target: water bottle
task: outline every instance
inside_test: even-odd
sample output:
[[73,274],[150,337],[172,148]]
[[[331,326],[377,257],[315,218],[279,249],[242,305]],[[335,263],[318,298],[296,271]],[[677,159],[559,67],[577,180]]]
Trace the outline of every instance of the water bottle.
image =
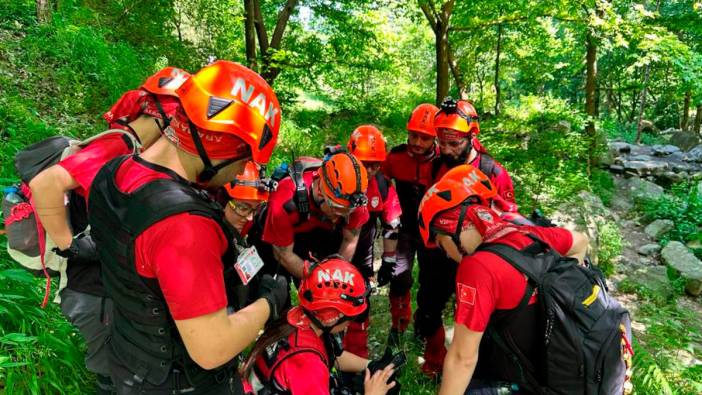
[[21,203],[19,202],[25,201],[24,200],[20,194],[19,188],[15,186],[11,186],[3,189],[4,199],[5,200],[12,204]]
[[271,177],[274,180],[280,180],[286,176],[288,175],[288,165],[287,163],[283,163],[275,169]]

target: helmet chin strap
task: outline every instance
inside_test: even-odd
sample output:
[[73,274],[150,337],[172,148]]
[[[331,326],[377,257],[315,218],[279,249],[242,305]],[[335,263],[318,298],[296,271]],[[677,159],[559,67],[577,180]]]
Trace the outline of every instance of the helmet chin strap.
[[236,158],[228,159],[216,165],[213,165],[203,145],[196,126],[189,120],[189,125],[190,133],[200,158],[205,166],[203,171],[198,176],[197,181],[202,183],[210,181],[221,169],[241,159],[242,158]]

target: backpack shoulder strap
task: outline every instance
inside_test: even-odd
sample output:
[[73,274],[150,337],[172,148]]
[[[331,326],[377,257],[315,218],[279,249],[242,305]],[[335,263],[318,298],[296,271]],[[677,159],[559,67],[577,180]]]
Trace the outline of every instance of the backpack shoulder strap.
[[488,154],[484,153],[480,153],[479,165],[479,169],[486,175],[490,177],[497,174],[499,169],[496,165],[495,160]]
[[487,243],[480,246],[477,250],[491,252],[503,259],[516,269],[527,276],[531,282],[538,286],[543,275],[549,269],[541,265],[537,264],[537,255],[543,253],[549,253],[553,250],[537,237],[530,234],[527,234],[534,242],[522,250],[518,250],[510,246],[499,243]]
[[379,191],[380,194],[383,202],[385,202],[387,198],[389,186],[388,185],[388,181],[384,175],[379,171],[378,171],[375,176]]
[[136,154],[140,152],[142,146],[137,137],[128,131],[120,129],[111,129],[79,141],[75,140],[70,142],[70,144],[64,151],[61,160],[76,153],[81,149],[87,146],[91,143],[107,135],[117,133],[121,135],[124,142],[132,151],[130,154]]

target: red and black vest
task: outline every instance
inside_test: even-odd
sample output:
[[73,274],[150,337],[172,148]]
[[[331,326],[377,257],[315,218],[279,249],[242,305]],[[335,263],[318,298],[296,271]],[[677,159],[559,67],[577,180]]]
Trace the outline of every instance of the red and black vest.
[[132,157],[141,164],[169,175],[173,178],[152,181],[129,193],[121,192],[115,183],[115,176],[122,163],[131,157],[125,156],[110,161],[102,168],[94,180],[89,199],[89,220],[92,236],[97,246],[102,266],[102,277],[105,288],[114,301],[114,321],[111,331],[111,349],[114,359],[119,362],[120,367],[112,367],[112,376],[131,383],[137,388],[141,385],[177,390],[167,378],[176,369],[185,375],[183,388],[194,388],[194,393],[207,390],[207,387],[230,379],[235,374],[235,364],[231,362],[223,367],[211,370],[204,370],[190,358],[171,315],[157,280],[140,276],[136,270],[135,261],[135,239],[152,225],[168,217],[182,213],[188,213],[213,219],[219,224],[230,243],[222,262],[236,262],[236,249],[232,244],[233,236],[225,223],[221,206],[209,198],[206,193],[191,186],[187,181],[168,169],[142,160],[137,156]]

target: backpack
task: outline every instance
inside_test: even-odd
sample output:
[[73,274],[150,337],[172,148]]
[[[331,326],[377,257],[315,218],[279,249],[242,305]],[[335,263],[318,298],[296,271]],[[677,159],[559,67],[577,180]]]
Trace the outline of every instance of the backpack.
[[[51,277],[60,276],[58,292],[65,287],[67,282],[66,271],[67,261],[53,250],[57,246],[47,235],[35,210],[29,186],[30,181],[43,170],[76,153],[92,142],[110,133],[120,133],[127,143],[136,153],[140,148],[140,144],[135,136],[128,132],[117,129],[112,129],[83,140],[72,139],[64,136],[54,136],[29,146],[17,153],[15,157],[15,167],[22,182],[15,186],[5,189],[2,204],[3,219],[7,236],[7,250],[9,255],[24,268],[36,276],[46,278],[46,292],[42,306],[46,305],[50,291]],[[66,201],[75,200],[72,192],[66,195]],[[57,292],[54,302],[61,301]]]
[[628,311],[608,294],[604,278],[599,270],[581,266],[576,259],[562,256],[544,242],[532,234],[527,234],[535,243],[520,251],[504,244],[492,243],[481,245],[478,250],[488,251],[502,258],[528,278],[527,289],[518,310],[526,305],[534,290],[538,289],[538,301],[544,322],[544,334],[535,338],[543,340],[542,361],[532,361],[546,369],[543,373],[544,382],[537,382],[534,376],[526,367],[531,365],[512,342],[510,346],[500,334],[498,325],[487,328],[500,349],[511,357],[523,374],[524,382],[531,391],[540,394],[623,394],[628,384],[632,356],[630,317]]

